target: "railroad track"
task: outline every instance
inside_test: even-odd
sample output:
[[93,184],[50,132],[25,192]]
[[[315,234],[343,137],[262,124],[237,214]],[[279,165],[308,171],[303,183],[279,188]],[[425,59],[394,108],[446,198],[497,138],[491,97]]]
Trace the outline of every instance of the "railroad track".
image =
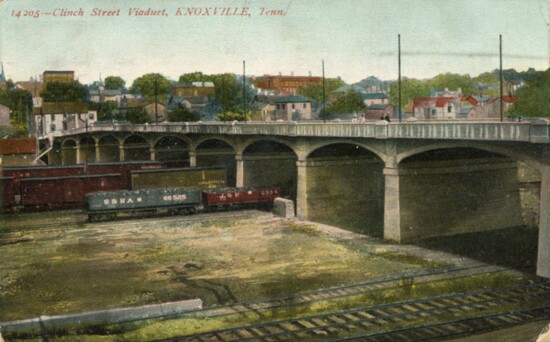
[[[213,308],[208,308],[201,310],[198,314],[202,316],[215,317],[237,314],[245,314],[249,312],[260,312],[263,310],[271,310],[279,308],[286,308],[347,297],[363,295],[375,290],[386,290],[402,287],[401,282],[405,279],[413,279],[416,284],[424,282],[454,279],[480,274],[484,274],[497,273],[507,271],[504,267],[482,264],[478,264],[468,267],[460,267],[452,266],[440,268],[419,270],[388,275],[372,279],[359,283],[300,293],[286,297],[270,298],[253,302],[236,304]],[[195,315],[197,312],[189,313]]]
[[[534,302],[547,296],[550,291],[550,283],[542,282],[521,286],[439,296],[435,297],[382,305],[286,320],[239,327],[190,336],[183,336],[169,339],[169,341],[244,341],[319,340],[406,341],[435,340],[515,325],[534,320],[550,317],[550,306],[546,303],[539,307],[525,309],[513,307],[529,301]],[[505,307],[503,312],[490,312],[497,307]],[[456,319],[457,316],[466,318]]]

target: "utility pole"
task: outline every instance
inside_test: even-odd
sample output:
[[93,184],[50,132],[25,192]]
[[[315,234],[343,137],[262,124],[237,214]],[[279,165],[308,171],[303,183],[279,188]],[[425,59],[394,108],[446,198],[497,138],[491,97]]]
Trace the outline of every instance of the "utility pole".
[[502,123],[503,119],[503,76],[502,55],[502,34],[500,34],[499,37],[499,55],[500,65],[499,69],[500,79],[500,120]]
[[157,76],[156,74],[154,80],[154,84],[155,102],[155,123],[159,124],[158,123],[158,116],[157,99]]
[[325,77],[325,73],[324,60],[322,60],[322,93],[323,103],[323,107],[322,111],[325,111],[323,115],[324,120],[327,113],[326,112],[326,92]]
[[246,99],[245,82],[245,74],[246,76],[245,69],[245,60],[243,60],[243,86],[242,84],[243,90],[243,117],[244,121],[248,121],[246,119]]
[[398,34],[398,114],[399,122],[403,121],[402,120],[401,114],[402,110],[401,105],[402,98],[401,79],[401,45],[400,34]]

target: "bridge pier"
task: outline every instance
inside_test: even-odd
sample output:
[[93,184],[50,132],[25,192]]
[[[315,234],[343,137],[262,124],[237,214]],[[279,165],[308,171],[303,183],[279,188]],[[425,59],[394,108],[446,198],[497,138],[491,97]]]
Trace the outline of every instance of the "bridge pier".
[[308,216],[307,180],[307,160],[299,160],[296,162],[297,170],[297,183],[296,206],[296,210],[297,218],[301,220],[307,220]]
[[235,157],[236,163],[236,187],[243,187],[244,185],[244,162],[242,153],[237,153]]
[[384,239],[395,240],[393,241],[402,242],[401,220],[400,199],[400,190],[398,169],[395,167],[386,167],[383,171],[385,181],[384,204]]
[[539,236],[538,243],[537,275],[548,278],[550,278],[550,165],[546,165],[541,168],[541,181],[540,204]]

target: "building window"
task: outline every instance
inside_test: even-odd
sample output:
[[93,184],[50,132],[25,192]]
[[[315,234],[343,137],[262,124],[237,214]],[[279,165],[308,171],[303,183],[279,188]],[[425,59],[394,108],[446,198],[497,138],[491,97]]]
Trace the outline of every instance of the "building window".
[[88,118],[89,120],[93,120],[94,118],[94,113],[93,112],[89,112],[88,114]]
[[303,108],[307,108],[307,103],[304,103],[303,106]]
[[283,110],[286,109],[286,105],[284,104],[282,104],[282,108]]
[[51,114],[51,121],[55,121],[55,114]]
[[56,125],[55,124],[51,124],[50,127],[50,129],[53,133],[56,129]]
[[295,109],[295,104],[292,104],[292,109]]
[[432,116],[436,116],[437,114],[436,109],[432,109],[431,112]]
[[450,106],[447,107],[447,112],[450,113],[451,113],[452,107]]

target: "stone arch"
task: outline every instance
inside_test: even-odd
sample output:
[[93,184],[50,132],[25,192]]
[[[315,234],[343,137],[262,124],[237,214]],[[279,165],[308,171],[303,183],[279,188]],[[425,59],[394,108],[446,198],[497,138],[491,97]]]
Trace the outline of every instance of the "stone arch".
[[376,156],[384,162],[388,159],[387,155],[375,148],[372,144],[368,144],[361,142],[350,140],[340,139],[336,139],[338,140],[322,141],[317,143],[309,145],[304,157],[309,158],[311,154],[320,149],[326,146],[337,144],[349,144],[356,145],[371,153]]
[[316,145],[316,149],[310,151],[305,162],[306,182],[304,192],[307,193],[306,203],[308,219],[379,237],[383,236],[384,222],[384,189],[385,181],[383,172],[385,164],[380,155],[352,141],[335,140],[328,144],[324,143]]
[[178,136],[168,135],[157,139],[154,145],[155,155],[155,160],[160,161],[174,161],[189,160],[189,146],[188,142],[184,139]]
[[277,186],[281,188],[284,196],[295,200],[297,192],[297,156],[293,148],[285,141],[265,137],[262,139],[251,139],[242,152],[243,178],[243,184],[246,186]]
[[85,136],[80,139],[80,161],[85,163],[89,163],[96,162],[96,141],[94,137],[90,136]]
[[64,140],[61,147],[62,161],[63,164],[66,165],[76,164],[77,162],[77,153],[78,145],[76,140],[72,139],[68,139]]
[[266,142],[267,141],[279,144],[280,145],[285,146],[297,156],[299,155],[294,145],[287,140],[279,138],[274,136],[268,137],[256,137],[245,140],[244,143],[239,146],[240,152],[236,146],[237,153],[244,153],[246,149],[258,143]]
[[408,149],[408,150],[398,154],[395,161],[399,164],[403,160],[417,154],[423,153],[432,150],[458,148],[471,148],[485,151],[500,154],[515,160],[523,162],[540,172],[542,165],[536,158],[510,148],[490,144],[486,142],[481,143],[469,142],[438,142],[438,143],[426,145]]
[[120,142],[115,136],[111,135],[104,135],[99,138],[98,143],[99,157],[99,161],[104,162],[116,162],[120,161]]
[[205,142],[212,140],[215,140],[220,141],[231,147],[232,149],[236,151],[237,149],[234,142],[233,141],[222,136],[215,136],[213,137],[204,137],[197,140],[192,144],[190,144],[191,148],[196,150],[199,146]]
[[150,144],[147,141],[142,135],[134,134],[129,136],[125,139],[123,144],[124,154],[124,161],[137,161],[150,160],[151,158]]

